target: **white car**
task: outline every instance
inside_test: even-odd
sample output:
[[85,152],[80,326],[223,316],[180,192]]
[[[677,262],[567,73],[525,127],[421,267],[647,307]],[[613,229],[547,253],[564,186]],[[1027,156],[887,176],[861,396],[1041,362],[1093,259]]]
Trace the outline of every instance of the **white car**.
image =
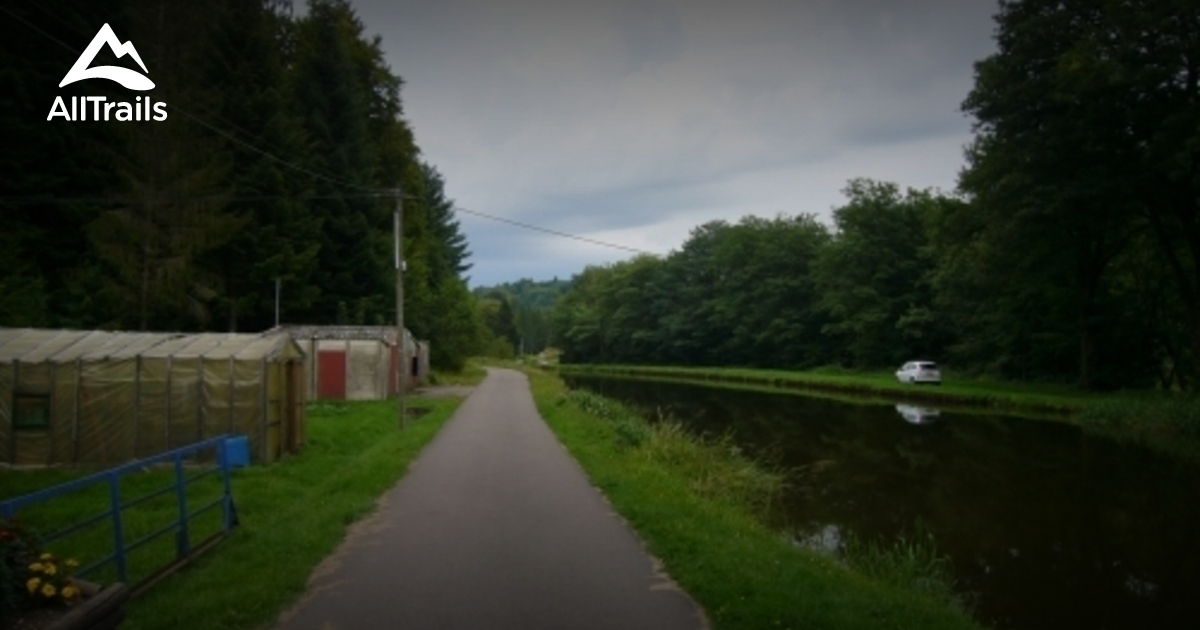
[[906,421],[912,424],[919,425],[930,424],[936,421],[940,416],[939,410],[904,404],[898,404],[894,407]]
[[941,384],[941,378],[940,370],[935,362],[928,361],[911,361],[906,363],[895,373],[899,382],[912,384],[919,383]]

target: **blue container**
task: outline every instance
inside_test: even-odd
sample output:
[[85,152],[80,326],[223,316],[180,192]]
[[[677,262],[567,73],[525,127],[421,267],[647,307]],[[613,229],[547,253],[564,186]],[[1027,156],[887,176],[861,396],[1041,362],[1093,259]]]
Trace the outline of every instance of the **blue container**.
[[227,467],[236,468],[244,467],[249,465],[249,447],[248,436],[235,436],[225,439],[224,448]]

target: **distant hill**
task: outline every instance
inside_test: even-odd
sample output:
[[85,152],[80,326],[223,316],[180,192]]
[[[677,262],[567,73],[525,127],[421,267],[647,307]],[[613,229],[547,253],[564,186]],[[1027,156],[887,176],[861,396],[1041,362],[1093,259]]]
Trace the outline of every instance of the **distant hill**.
[[534,309],[548,309],[553,306],[556,299],[570,288],[571,280],[561,280],[557,278],[547,281],[536,281],[526,278],[510,283],[502,283],[494,286],[474,288],[473,293],[480,298],[497,291],[506,295],[514,306],[519,305]]
[[542,351],[550,343],[549,313],[555,301],[571,287],[571,280],[554,280],[537,282],[530,279],[522,279],[515,282],[477,288],[472,291],[477,298],[483,299],[498,293],[504,295],[511,309],[513,320],[519,337],[516,350],[531,354]]

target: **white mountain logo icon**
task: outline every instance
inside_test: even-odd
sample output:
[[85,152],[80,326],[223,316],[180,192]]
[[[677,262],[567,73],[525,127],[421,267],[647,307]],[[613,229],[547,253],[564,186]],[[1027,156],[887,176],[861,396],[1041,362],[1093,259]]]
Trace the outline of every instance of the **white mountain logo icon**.
[[59,84],[59,88],[81,80],[96,78],[105,78],[116,82],[128,89],[140,91],[150,90],[156,85],[146,76],[130,69],[116,66],[104,66],[88,67],[102,47],[107,44],[119,59],[128,53],[144,71],[149,73],[131,41],[122,44],[106,22]]

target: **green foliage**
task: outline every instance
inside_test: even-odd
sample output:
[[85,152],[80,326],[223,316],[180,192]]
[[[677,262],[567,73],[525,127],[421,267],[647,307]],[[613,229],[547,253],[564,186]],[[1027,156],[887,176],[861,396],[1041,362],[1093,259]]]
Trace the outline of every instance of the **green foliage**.
[[428,223],[435,246],[429,257],[434,277],[441,278],[460,277],[473,266],[467,262],[470,254],[465,236],[461,233],[459,222],[454,219],[454,202],[446,197],[444,177],[432,165],[422,162],[420,166],[422,183],[421,192],[421,201],[428,214]]
[[[967,241],[975,253],[972,265],[984,281],[983,291],[995,296],[990,315],[979,313],[964,341],[995,357],[1005,369],[1037,376],[1064,372],[1073,348],[1079,383],[1089,388],[1124,385],[1130,374],[1147,375],[1162,369],[1170,387],[1193,387],[1200,348],[1200,265],[1199,180],[1189,174],[1200,161],[1196,123],[1200,118],[1194,97],[1198,84],[1192,26],[1200,12],[1196,3],[1134,0],[1100,3],[1026,0],[1002,3],[996,18],[998,52],[977,63],[975,86],[962,107],[976,118],[976,135],[959,185],[970,194],[978,217]],[[1172,283],[1179,305],[1163,299],[1162,280]],[[1189,339],[1180,344],[1180,328]]]
[[515,316],[506,296],[499,292],[495,292],[477,300],[478,314],[483,326],[481,336],[481,347],[484,354],[489,357],[503,359],[513,358],[521,342],[521,337],[517,329]]
[[949,558],[939,554],[933,534],[919,525],[912,534],[902,534],[892,543],[865,540],[849,535],[842,548],[842,555],[847,564],[855,570],[873,578],[899,587],[923,593],[944,604],[966,613],[971,613],[971,599],[967,596],[956,592],[957,582],[954,577]]
[[42,276],[26,256],[19,233],[6,231],[0,235],[0,268],[9,270],[7,275],[0,276],[0,295],[6,296],[0,302],[0,321],[14,327],[31,326],[47,318],[47,299],[45,282]]
[[[444,368],[460,365],[478,346],[478,321],[464,284],[469,252],[437,169],[418,160],[419,150],[402,112],[401,81],[385,63],[381,39],[370,36],[347,0],[311,0],[307,11],[292,13],[282,1],[107,0],[82,4],[55,0],[14,10],[37,29],[6,19],[0,38],[1,73],[15,94],[0,107],[0,127],[9,149],[0,158],[9,176],[0,179],[5,228],[0,236],[0,326],[103,327],[166,330],[264,330],[275,324],[275,285],[279,283],[281,322],[378,324],[394,320],[392,220],[396,199],[366,193],[375,190],[404,190],[407,316],[415,335],[431,341],[435,363]],[[104,92],[107,81],[57,88],[62,72],[79,54],[54,44],[45,34],[80,50],[106,21],[123,40],[134,40],[156,83],[156,99],[169,102],[167,120],[150,124],[45,124],[46,105],[56,97]],[[54,203],[54,197],[89,201]]]
[[738,505],[765,519],[769,519],[771,509],[785,488],[783,473],[763,462],[752,459],[735,446],[732,436],[726,435],[716,439],[708,439],[689,433],[682,424],[663,418],[651,422],[617,402],[584,390],[572,390],[561,398],[557,404],[571,404],[588,414],[608,421],[612,424],[616,441],[621,448],[632,449],[639,456],[672,468],[689,479],[691,489],[700,495]]
[[[426,312],[437,316],[427,329],[426,338],[431,339],[431,364],[435,369],[455,372],[461,370],[469,357],[478,353],[483,329],[474,300],[463,282],[456,279],[449,279],[438,288],[431,308]],[[421,330],[414,326],[413,330]]]
[[880,367],[898,365],[912,358],[941,355],[943,338],[940,328],[941,319],[933,315],[933,294],[927,278],[934,268],[928,244],[927,223],[940,204],[954,202],[925,191],[908,191],[903,197],[896,185],[858,179],[850,182],[844,191],[850,202],[834,211],[837,233],[833,241],[821,251],[818,270],[822,306],[831,319],[822,331],[833,336],[844,350],[847,363],[860,367]]
[[[965,614],[918,591],[903,589],[859,574],[826,557],[796,546],[754,516],[753,501],[745,501],[748,490],[738,472],[745,460],[725,449],[709,449],[694,437],[668,428],[659,438],[663,441],[647,452],[648,441],[635,448],[619,435],[618,423],[585,413],[574,401],[594,409],[597,404],[618,419],[623,415],[610,406],[592,401],[587,394],[567,393],[559,380],[534,371],[530,376],[539,412],[617,510],[631,524],[676,582],[700,603],[715,628],[978,628]],[[707,470],[730,484],[716,483]],[[668,444],[678,439],[688,442]]]
[[419,338],[430,340],[433,367],[440,370],[459,371],[467,358],[479,352],[483,333],[482,324],[474,299],[467,290],[465,279],[460,276],[471,266],[467,263],[466,240],[453,216],[453,202],[446,197],[443,178],[433,166],[420,163],[420,186],[416,194],[418,200],[415,207],[409,202],[405,202],[405,256],[409,263],[405,279],[406,326]]
[[478,385],[486,376],[487,372],[484,367],[475,361],[467,361],[461,370],[455,371],[445,371],[437,370],[433,372],[431,379],[435,385],[456,385],[471,386]]
[[[373,510],[380,495],[395,484],[410,463],[461,403],[457,398],[415,398],[409,404],[432,409],[402,431],[396,431],[395,402],[380,401],[314,405],[309,411],[308,441],[300,454],[268,465],[258,465],[237,470],[232,484],[240,523],[229,538],[127,605],[127,617],[120,627],[134,629],[181,627],[229,630],[259,628],[274,622],[285,608],[304,592],[313,568],[343,541],[347,526]],[[65,481],[70,470],[8,471],[0,480],[0,496],[10,496]],[[70,496],[66,502],[80,505],[60,506],[58,511],[90,515],[108,499],[104,496]],[[167,536],[162,558],[170,559],[174,553],[174,541]],[[174,497],[165,496],[168,506],[174,509]],[[153,486],[161,488],[161,475]]]
[[1085,430],[1120,440],[1144,445],[1156,450],[1178,455],[1193,460],[1200,460],[1200,399],[1193,394],[1166,396],[1132,396],[1095,402],[1084,408],[1079,415],[1079,422]]
[[[132,603],[124,626],[132,629],[169,627],[184,624],[199,628],[255,628],[272,622],[293,599],[303,593],[311,570],[343,540],[348,525],[374,510],[378,496],[393,485],[461,401],[457,399],[413,399],[410,404],[434,410],[397,432],[394,402],[347,403],[350,414],[313,413],[309,417],[309,442],[300,455],[274,464],[243,469],[233,483],[241,525],[216,551],[185,571],[175,575]],[[246,584],[254,584],[254,597],[246,597]]]
[[549,345],[551,337],[551,308],[556,301],[570,286],[570,281],[556,279],[539,283],[529,279],[523,279],[513,283],[504,283],[491,287],[477,287],[472,293],[481,298],[502,294],[512,309],[515,327],[519,340],[518,344],[526,354],[537,354]]
[[535,309],[547,309],[553,306],[557,299],[567,291],[572,284],[570,280],[561,280],[557,278],[547,281],[538,282],[528,278],[517,281],[488,287],[478,287],[473,291],[477,296],[482,297],[497,292],[501,293],[508,297],[510,303],[523,305]]
[[15,519],[5,518],[0,524],[0,620],[6,619],[23,609],[28,603],[28,592],[26,585],[28,566],[37,557],[40,546],[37,535],[23,523]]
[[488,338],[482,347],[481,353],[484,357],[502,360],[512,360],[515,356],[515,350],[512,345],[507,339],[493,336]]
[[[95,218],[98,209],[82,204],[49,203],[51,197],[72,198],[95,196],[115,181],[110,147],[120,143],[120,125],[46,123],[47,108],[54,98],[97,94],[94,81],[73,84],[60,89],[58,84],[101,24],[110,21],[117,30],[127,25],[121,18],[123,3],[114,0],[80,3],[67,0],[50,0],[38,3],[8,4],[4,7],[23,20],[39,24],[40,33],[8,15],[0,23],[0,76],[8,87],[8,96],[0,101],[0,133],[6,150],[0,151],[0,211],[3,215],[3,227],[0,231],[0,288],[5,298],[0,306],[0,325],[37,325],[58,317],[93,324],[103,317],[76,310],[79,293],[98,299],[95,277],[80,278],[80,272],[88,267],[79,260],[89,247],[83,226]],[[55,44],[46,34],[63,41],[78,42],[74,51]]]
[[770,220],[746,217],[736,226],[717,221],[696,228],[681,250],[665,258],[642,256],[607,267],[590,267],[574,279],[571,289],[557,303],[551,317],[554,344],[563,348],[565,361],[660,363],[733,364],[791,367],[818,363],[825,351],[825,341],[819,337],[824,315],[817,308],[812,265],[830,234],[813,217],[780,217]]
[[852,203],[838,211],[840,233],[834,234],[810,216],[742,219],[736,226],[716,221],[696,228],[680,250],[662,259],[644,256],[606,267],[591,267],[575,278],[571,290],[558,301],[552,316],[555,343],[563,348],[566,361],[712,365],[741,365],[778,368],[798,368],[834,363],[876,366],[903,360],[920,349],[941,344],[936,318],[930,315],[931,294],[926,284],[924,218],[942,199],[912,191],[902,199],[894,187],[859,179],[848,188]]
[[1017,0],[1001,3],[996,19],[997,52],[977,63],[975,84],[962,107],[977,123],[959,183],[961,196],[902,189],[895,184],[855,178],[846,186],[847,203],[834,210],[834,233],[808,218],[744,219],[734,226],[721,220],[696,227],[680,249],[663,258],[640,258],[582,271],[552,312],[553,339],[567,362],[746,366],[791,369],[835,364],[858,369],[890,367],[915,358],[932,359],[961,372],[1028,381],[1071,383],[1088,391],[1127,388],[1195,389],[1200,383],[1200,192],[1200,113],[1195,96],[1200,90],[1193,30],[1200,8],[1196,3],[1130,0],[1102,3]]

